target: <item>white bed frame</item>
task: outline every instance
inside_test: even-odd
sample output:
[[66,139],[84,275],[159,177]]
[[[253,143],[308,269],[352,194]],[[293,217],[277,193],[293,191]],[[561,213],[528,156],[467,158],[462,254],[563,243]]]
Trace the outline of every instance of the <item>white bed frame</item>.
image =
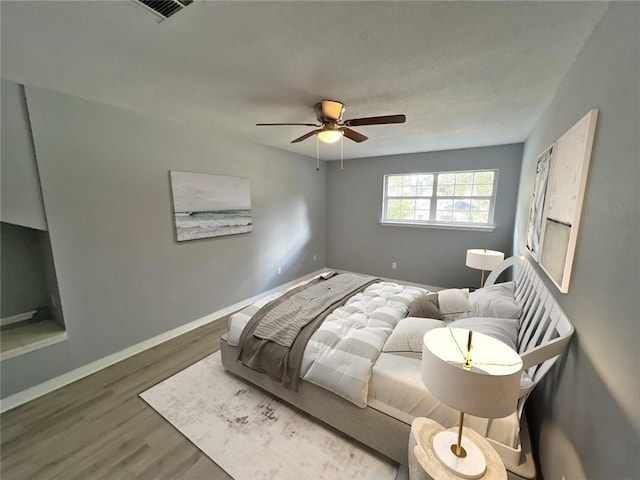
[[[512,267],[517,269],[513,277],[516,282],[515,298],[523,310],[518,338],[518,350],[523,362],[523,367],[533,382],[533,386],[518,401],[518,412],[521,419],[526,400],[535,386],[540,382],[569,344],[574,331],[574,327],[562,310],[529,259],[522,256],[515,256],[507,259],[489,274],[484,287],[493,285],[502,273]],[[517,465],[522,452],[518,449],[514,449],[487,438],[498,452],[506,464]]]
[[[229,345],[224,336],[221,343],[222,361],[226,369],[258,386],[318,419],[330,425],[397,462],[408,465],[407,452],[411,426],[370,407],[360,408],[323,388],[301,380],[298,393],[288,390],[266,376],[248,368],[237,361],[237,348]],[[570,341],[574,328],[531,263],[527,258],[518,256],[507,259],[488,276],[485,286],[493,285],[501,273],[513,266],[517,271],[513,278],[517,281],[516,299],[523,308],[518,343],[518,350],[526,370],[535,385],[540,382]],[[531,454],[526,419],[521,425],[521,444],[515,449],[488,439],[497,450],[510,473],[510,478],[535,478],[535,468]],[[527,394],[520,399],[517,410],[521,418]]]

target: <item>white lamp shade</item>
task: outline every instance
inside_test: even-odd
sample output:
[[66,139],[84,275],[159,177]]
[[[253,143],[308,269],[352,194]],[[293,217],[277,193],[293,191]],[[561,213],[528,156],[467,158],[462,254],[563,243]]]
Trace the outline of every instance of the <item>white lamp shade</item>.
[[504,260],[504,253],[498,251],[481,249],[468,249],[466,256],[466,266],[476,269],[489,271],[492,270]]
[[479,417],[490,418],[500,418],[509,415],[515,411],[519,392],[522,361],[517,353],[499,340],[477,332],[473,332],[471,353],[472,365],[471,370],[463,369],[463,361],[467,348],[468,330],[456,328],[437,328],[426,333],[423,340],[422,371],[422,380],[427,389],[437,398],[454,409]]

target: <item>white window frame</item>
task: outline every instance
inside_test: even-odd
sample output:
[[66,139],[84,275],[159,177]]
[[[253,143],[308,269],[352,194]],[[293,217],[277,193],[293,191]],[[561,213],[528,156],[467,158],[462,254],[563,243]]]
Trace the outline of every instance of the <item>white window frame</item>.
[[[491,231],[495,229],[494,217],[497,192],[499,169],[475,169],[473,170],[439,171],[435,172],[424,172],[392,173],[384,175],[383,182],[383,190],[382,209],[380,225],[400,226],[472,230],[480,230]],[[474,173],[489,172],[489,171],[494,173],[492,196],[468,196],[464,197],[448,196],[437,196],[438,182],[438,177],[445,174]],[[436,216],[437,200],[449,199],[453,200],[463,198],[489,200],[488,223],[441,221],[436,221]],[[434,180],[433,185],[432,195],[421,197],[414,196],[410,197],[387,197],[387,183],[389,177],[400,176],[410,176],[412,175],[433,175]],[[429,221],[390,219],[386,218],[387,208],[387,201],[390,199],[430,199],[430,216]]]

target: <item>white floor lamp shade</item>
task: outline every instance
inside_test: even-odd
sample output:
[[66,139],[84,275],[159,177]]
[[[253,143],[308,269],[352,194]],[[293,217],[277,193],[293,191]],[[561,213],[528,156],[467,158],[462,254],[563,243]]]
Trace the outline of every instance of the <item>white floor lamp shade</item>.
[[441,432],[434,437],[433,444],[434,453],[448,469],[465,478],[480,478],[486,470],[486,462],[479,448],[469,440],[462,436],[462,426],[465,413],[486,418],[501,418],[515,412],[519,390],[522,361],[517,352],[498,340],[483,334],[475,333],[471,336],[468,330],[456,328],[438,328],[428,332],[423,338],[422,379],[424,384],[435,397],[451,407],[461,412],[458,434],[454,432]]
[[466,266],[476,269],[482,270],[481,283],[481,288],[484,283],[484,272],[493,270],[496,267],[504,260],[504,253],[499,251],[484,249],[468,249],[466,256]]

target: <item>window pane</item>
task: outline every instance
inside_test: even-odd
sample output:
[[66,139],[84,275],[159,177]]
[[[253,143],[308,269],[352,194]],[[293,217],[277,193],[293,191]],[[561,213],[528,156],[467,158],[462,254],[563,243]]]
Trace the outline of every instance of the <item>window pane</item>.
[[454,204],[454,211],[469,211],[470,209],[471,203],[470,199],[464,199],[460,200],[456,200]]
[[490,200],[480,200],[476,199],[471,201],[471,210],[474,211],[483,211],[488,212],[489,210],[490,204]]
[[397,199],[391,199],[387,201],[387,210],[399,210],[401,207],[401,200]]
[[400,205],[401,210],[409,210],[413,212],[415,208],[415,200],[404,199],[402,200],[401,201],[401,207]]
[[438,196],[453,196],[454,192],[454,185],[445,185],[439,184],[438,187],[438,193],[437,191]]
[[492,171],[486,171],[484,172],[476,172],[474,175],[474,183],[479,184],[493,184],[494,178],[494,172]]
[[417,176],[415,175],[407,175],[403,176],[403,185],[405,186],[409,185],[411,186],[415,186],[417,183]]
[[418,186],[416,190],[416,195],[419,196],[432,196],[433,192],[433,187],[434,186],[431,185],[427,186]]
[[472,210],[471,215],[471,222],[474,223],[488,223],[488,212],[473,212]]
[[473,196],[490,196],[492,195],[493,187],[491,184],[482,184],[478,185],[474,185],[473,190]]
[[474,173],[472,172],[460,172],[456,174],[456,184],[472,184],[473,182],[474,177]]
[[469,212],[454,211],[453,214],[453,221],[456,222],[469,222],[470,215]]
[[390,196],[400,196],[402,193],[402,187],[393,186],[389,186],[387,190],[387,195]]
[[416,209],[423,210],[429,210],[430,208],[430,199],[418,199],[420,200],[416,200]]
[[430,219],[430,211],[428,210],[416,210],[415,213],[415,218],[416,220],[425,221],[429,221]]
[[431,174],[429,175],[418,175],[417,181],[418,185],[433,185],[433,175]]
[[388,176],[387,179],[387,185],[390,186],[401,186],[402,184],[402,176]]
[[400,219],[407,220],[413,220],[414,218],[414,211],[412,210],[401,210]]
[[452,212],[450,211],[437,211],[436,214],[436,221],[443,222],[448,222],[452,221]]
[[436,207],[438,211],[443,210],[451,210],[453,207],[453,200],[438,200],[437,203]]
[[438,177],[438,184],[441,185],[453,185],[455,184],[455,180],[456,174],[452,173],[450,174],[439,174]]
[[402,188],[402,196],[412,196],[410,197],[416,196],[416,185],[412,186],[404,185]]
[[401,200],[388,200],[387,203],[386,218],[391,219],[400,219],[401,217],[400,207],[401,207]]
[[470,196],[472,192],[472,185],[470,184],[457,184],[455,187],[455,196]]

